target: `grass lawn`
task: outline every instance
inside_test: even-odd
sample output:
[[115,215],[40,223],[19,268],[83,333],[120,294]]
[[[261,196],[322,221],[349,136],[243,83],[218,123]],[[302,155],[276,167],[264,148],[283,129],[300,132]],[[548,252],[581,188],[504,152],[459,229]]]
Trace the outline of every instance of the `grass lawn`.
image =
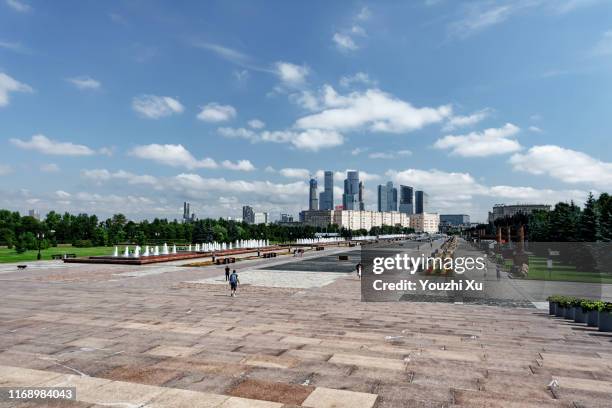
[[[63,246],[61,247],[51,247],[47,249],[41,250],[42,260],[51,260],[51,255],[56,254],[75,253],[78,257],[85,256],[112,255],[115,247],[100,247],[80,248],[68,246]],[[14,249],[0,248],[0,263],[5,263],[31,261],[36,261],[38,250],[29,250],[21,254],[17,254]]]
[[608,274],[603,274],[595,272],[587,272],[577,271],[574,266],[563,265],[553,262],[553,267],[550,276],[547,267],[546,258],[531,256],[529,258],[529,270],[528,279],[542,280],[563,281],[593,283],[607,283],[612,284],[612,275]]

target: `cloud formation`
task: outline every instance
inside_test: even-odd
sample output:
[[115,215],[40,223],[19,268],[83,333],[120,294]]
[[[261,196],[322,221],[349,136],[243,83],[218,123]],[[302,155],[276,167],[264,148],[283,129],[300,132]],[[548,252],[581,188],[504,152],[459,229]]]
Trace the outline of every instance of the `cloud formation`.
[[9,96],[11,92],[21,92],[30,93],[34,90],[28,85],[20,82],[13,78],[7,74],[0,72],[0,107],[6,107],[9,103]]
[[448,135],[438,140],[434,143],[434,147],[438,149],[450,149],[452,155],[464,157],[482,157],[505,154],[515,152],[521,149],[519,142],[511,137],[518,133],[520,129],[511,123],[507,123],[502,128],[490,128],[480,132],[474,132],[464,135]]
[[554,145],[542,145],[531,147],[528,151],[523,154],[516,154],[511,157],[509,161],[512,165],[514,170],[536,175],[545,175],[569,184],[584,184],[601,188],[612,188],[612,163],[602,161],[594,158],[584,153]]
[[184,111],[184,107],[178,100],[167,96],[146,95],[142,95],[133,98],[132,103],[132,108],[143,117],[154,119],[158,119],[176,114],[180,114]]
[[95,90],[100,88],[102,84],[98,81],[88,76],[79,76],[77,77],[69,78],[66,80],[77,88],[81,90]]
[[200,112],[197,116],[198,119],[205,122],[214,123],[227,121],[236,117],[237,113],[235,108],[229,105],[222,105],[214,102],[208,104],[202,108]]
[[89,156],[96,153],[93,149],[85,145],[75,144],[71,142],[60,142],[49,138],[42,134],[37,134],[32,136],[30,140],[23,140],[16,138],[9,139],[12,144],[20,148],[28,150],[33,150],[43,154],[65,156]]

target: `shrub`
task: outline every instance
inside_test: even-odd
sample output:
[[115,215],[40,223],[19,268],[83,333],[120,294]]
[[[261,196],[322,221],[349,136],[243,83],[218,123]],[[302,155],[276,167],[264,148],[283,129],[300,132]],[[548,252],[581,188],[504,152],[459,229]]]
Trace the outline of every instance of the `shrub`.
[[85,239],[87,240],[75,240],[72,245],[75,247],[83,248],[84,247],[92,247],[93,245],[91,241],[92,240]]
[[581,301],[580,305],[584,313],[592,310],[602,310],[604,307],[606,303],[602,301],[586,300],[586,299]]

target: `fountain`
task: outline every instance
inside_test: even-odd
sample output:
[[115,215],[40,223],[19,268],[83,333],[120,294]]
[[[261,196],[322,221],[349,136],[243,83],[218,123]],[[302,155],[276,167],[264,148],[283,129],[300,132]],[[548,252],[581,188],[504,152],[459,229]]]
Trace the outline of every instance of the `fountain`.
[[156,256],[159,256],[160,254],[159,250],[159,246],[156,245],[154,249],[154,254],[152,255]]
[[136,258],[140,258],[140,253],[141,247],[137,245],[134,250],[133,257]]
[[124,252],[123,257],[129,257],[129,248],[130,247],[126,246]]
[[177,249],[176,244],[173,244],[172,250],[172,254],[177,254]]
[[113,257],[117,257],[119,256],[118,252],[118,248],[116,245],[114,249]]
[[190,243],[188,246],[188,252],[192,252],[192,246]]
[[162,255],[169,255],[169,251],[167,243],[165,243],[163,244]]
[[150,256],[150,249],[148,245],[147,246],[146,244],[145,249],[143,256],[146,257]]

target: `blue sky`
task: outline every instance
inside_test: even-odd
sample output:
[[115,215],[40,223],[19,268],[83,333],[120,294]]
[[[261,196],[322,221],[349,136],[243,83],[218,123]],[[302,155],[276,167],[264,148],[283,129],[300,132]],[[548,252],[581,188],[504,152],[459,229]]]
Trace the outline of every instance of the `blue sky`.
[[321,170],[336,170],[336,204],[346,169],[359,169],[365,182],[367,207],[375,210],[376,186],[390,180],[429,192],[432,212],[470,214],[474,220],[483,220],[493,203],[583,201],[588,191],[610,191],[612,176],[610,140],[612,123],[612,3],[602,0],[567,0],[356,2],[211,1],[203,2],[119,1],[114,2],[1,0],[0,13],[0,207],[23,211],[30,209],[92,212],[104,217],[120,211],[135,219],[157,216],[180,217],[183,199],[190,201],[198,216],[239,216],[244,203],[277,217],[282,211],[294,214],[307,206],[307,179],[310,174],[321,176]]

